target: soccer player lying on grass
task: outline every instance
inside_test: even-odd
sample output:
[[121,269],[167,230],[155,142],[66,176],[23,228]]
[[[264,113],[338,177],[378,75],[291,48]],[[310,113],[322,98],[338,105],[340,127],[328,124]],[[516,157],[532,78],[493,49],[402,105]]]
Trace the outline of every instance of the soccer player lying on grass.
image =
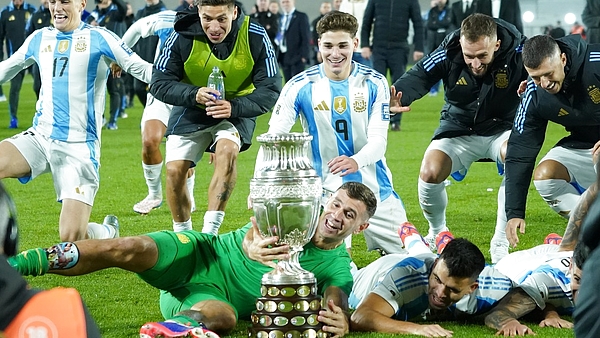
[[[559,318],[557,313],[553,310],[557,308],[567,314],[573,309],[570,296],[569,280],[566,276],[570,253],[556,253],[557,246],[542,246],[533,249],[526,255],[520,253],[507,255],[500,263],[500,270],[493,266],[485,266],[476,279],[476,289],[467,293],[461,298],[452,296],[451,284],[446,284],[446,294],[438,296],[447,300],[446,306],[437,305],[430,299],[443,289],[440,280],[452,280],[448,278],[440,278],[437,267],[434,263],[436,256],[431,253],[414,227],[408,223],[401,227],[401,237],[410,255],[395,254],[385,256],[354,274],[355,282],[349,301],[351,307],[358,307],[356,313],[361,315],[363,328],[370,326],[367,330],[394,333],[409,333],[425,335],[451,336],[452,332],[446,330],[435,324],[425,325],[405,322],[410,319],[420,317],[425,313],[428,320],[465,319],[475,319],[491,310],[488,325],[508,335],[531,333],[530,329],[518,322],[518,318],[536,309],[536,305],[543,309],[547,305],[545,317],[540,326],[571,327],[570,323]],[[461,249],[446,244],[456,242],[449,232],[442,232],[436,241],[440,254],[438,261],[450,255],[456,258]],[[496,305],[511,302],[520,298],[526,306],[516,303],[512,313],[494,313]],[[520,265],[521,269],[509,271],[509,277],[502,272],[514,265]],[[527,291],[513,298],[506,296],[515,294],[514,289]],[[376,322],[369,322],[368,314],[374,317]],[[365,305],[368,299],[372,305],[366,310]],[[455,252],[443,252],[449,248]],[[354,328],[354,314],[351,321]],[[455,265],[450,261],[448,267]]]
[[[358,331],[371,331],[389,333],[413,334],[431,337],[451,337],[453,333],[437,324],[419,324],[408,321],[419,317],[427,310],[444,310],[457,302],[466,295],[473,293],[478,287],[478,277],[485,265],[484,255],[474,244],[465,239],[454,239],[449,242],[438,257],[429,250],[414,227],[407,222],[400,228],[403,241],[409,252],[415,253],[415,246],[420,245],[423,249],[413,256],[401,254],[385,255],[354,274],[355,282],[350,299],[350,306],[356,308],[351,317],[351,329]],[[406,237],[417,237],[417,241],[408,242]],[[504,279],[508,287],[512,286],[509,280]]]
[[[273,261],[288,257],[289,246],[270,247],[278,240],[274,237],[262,238],[253,218],[252,223],[230,233],[216,236],[193,231],[175,232],[165,231],[139,236],[105,240],[89,240],[72,243],[60,243],[50,249],[59,250],[58,256],[48,257],[48,250],[40,248],[26,251],[10,259],[9,263],[24,275],[41,275],[47,272],[64,275],[80,275],[111,267],[117,267],[137,273],[143,280],[162,291],[160,298],[161,312],[168,321],[147,323],[139,331],[146,337],[199,337],[203,335],[216,336],[214,332],[226,332],[234,328],[238,318],[248,319],[255,308],[255,301],[260,295],[261,277],[273,267]],[[320,216],[318,226],[311,242],[305,246],[300,261],[304,268],[314,273],[318,283],[319,292],[324,298],[324,308],[320,311],[318,320],[324,324],[323,330],[329,332],[334,337],[341,337],[349,331],[347,298],[353,282],[350,270],[350,258],[343,244],[344,238],[354,232],[360,232],[368,226],[368,219],[375,213],[376,199],[372,191],[361,183],[349,182],[342,185],[331,197]],[[58,269],[58,262],[70,258],[73,262]],[[71,245],[71,251],[59,251],[67,245]]]
[[509,336],[531,334],[536,334],[528,327],[517,320],[537,309],[542,310],[543,320],[539,323],[539,327],[572,328],[573,326],[571,322],[561,319],[559,315],[572,315],[574,308],[574,302],[579,286],[579,281],[581,274],[580,268],[587,257],[587,253],[579,244],[574,251],[558,251],[558,245],[545,244],[530,249],[514,252],[508,255],[495,265],[496,269],[511,279],[518,286],[513,290],[511,290],[485,318],[486,325],[498,330],[498,334]]

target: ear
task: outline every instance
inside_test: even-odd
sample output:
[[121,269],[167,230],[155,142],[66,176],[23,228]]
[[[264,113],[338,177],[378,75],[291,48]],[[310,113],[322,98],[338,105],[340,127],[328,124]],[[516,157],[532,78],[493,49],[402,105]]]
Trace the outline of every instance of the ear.
[[561,53],[561,63],[564,68],[565,64],[566,66],[567,58],[565,53]]
[[234,5],[233,18],[233,20],[236,20],[238,16],[238,6],[236,5]]
[[474,282],[470,285],[470,292],[468,293],[473,293],[478,287],[478,282],[476,281]]
[[368,228],[369,224],[368,222],[365,223],[360,225],[353,233],[354,234],[358,234],[362,232],[363,231]]
[[358,37],[354,37],[353,41],[354,49],[355,50],[357,49],[359,45],[359,41]]
[[500,47],[501,43],[501,41],[499,38],[496,42],[496,43],[494,51],[498,51]]

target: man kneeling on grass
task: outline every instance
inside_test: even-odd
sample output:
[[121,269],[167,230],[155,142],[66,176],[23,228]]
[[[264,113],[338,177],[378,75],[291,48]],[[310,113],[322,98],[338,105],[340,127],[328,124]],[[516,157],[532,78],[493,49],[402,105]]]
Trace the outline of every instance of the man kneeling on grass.
[[[69,276],[80,275],[111,267],[117,267],[137,273],[144,281],[161,290],[161,312],[168,321],[148,323],[142,326],[140,333],[142,337],[219,337],[215,332],[227,332],[236,326],[238,318],[248,319],[260,294],[261,279],[264,274],[270,271],[274,261],[288,257],[289,246],[272,246],[278,241],[276,237],[262,238],[254,218],[252,223],[230,233],[218,236],[192,231],[179,232],[163,231],[140,236],[103,240],[89,240],[58,244],[48,249],[41,248],[29,250],[9,259],[9,263],[24,275],[41,275],[47,272]],[[323,330],[335,337],[341,337],[349,331],[347,298],[353,283],[350,271],[350,258],[343,244],[343,239],[354,232],[359,233],[367,227],[369,218],[374,214],[377,204],[373,192],[363,184],[355,182],[346,182],[332,195],[321,215],[312,241],[305,246],[300,262],[304,268],[314,273],[318,283],[319,292],[323,295],[325,307],[319,314],[318,320],[324,324]]]

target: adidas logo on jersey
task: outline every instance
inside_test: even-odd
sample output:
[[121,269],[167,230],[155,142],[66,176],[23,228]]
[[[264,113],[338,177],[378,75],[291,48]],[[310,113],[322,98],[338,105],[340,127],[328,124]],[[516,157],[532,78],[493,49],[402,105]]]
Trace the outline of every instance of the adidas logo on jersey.
[[462,77],[455,83],[458,85],[467,85],[467,82],[465,78],[463,77]]
[[561,108],[558,113],[559,118],[561,116],[566,116],[570,114],[563,108]]
[[45,53],[52,53],[52,47],[49,45],[47,46],[40,52]]
[[316,106],[312,108],[316,111],[329,111],[330,109],[325,101],[323,100]]

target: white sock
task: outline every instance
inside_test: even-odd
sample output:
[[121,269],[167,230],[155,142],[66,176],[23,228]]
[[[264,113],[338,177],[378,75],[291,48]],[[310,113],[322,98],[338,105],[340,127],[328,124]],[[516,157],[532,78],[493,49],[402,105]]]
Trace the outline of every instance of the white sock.
[[404,246],[405,248],[411,256],[420,254],[425,253],[432,253],[431,249],[423,242],[423,237],[419,234],[413,234],[405,237]]
[[182,222],[179,222],[173,221],[173,229],[175,232],[179,232],[183,231],[192,230],[192,222],[191,218],[186,221]]
[[188,192],[189,198],[190,200],[191,212],[194,212],[196,208],[195,205],[194,193],[195,179],[195,170],[191,177],[186,178],[186,185]]
[[87,234],[89,239],[104,239],[113,238],[114,236],[114,229],[111,227],[106,225],[93,222],[89,222],[88,225]]
[[224,211],[206,211],[204,217],[204,224],[202,230],[203,233],[209,233],[215,235],[219,234],[218,233],[219,228],[223,221],[225,213]]
[[505,243],[509,243],[506,236],[506,229],[507,219],[505,209],[505,180],[504,177],[498,190],[497,203],[497,220],[494,235],[492,239],[492,242],[496,241],[500,241]]
[[162,161],[158,164],[149,165],[142,162],[143,172],[144,170],[144,175],[148,189],[148,195],[151,196],[162,199],[162,193],[161,174],[163,163]]
[[568,219],[571,211],[575,208],[579,201],[581,196],[575,187],[565,180],[559,179],[550,179],[546,180],[534,180],[534,184],[538,192],[550,207],[561,216]]
[[444,230],[446,226],[446,220],[445,213],[448,200],[444,182],[436,184],[424,182],[419,176],[418,183],[418,189],[419,203],[423,212],[423,214],[429,223],[429,232],[432,232],[436,234]]

